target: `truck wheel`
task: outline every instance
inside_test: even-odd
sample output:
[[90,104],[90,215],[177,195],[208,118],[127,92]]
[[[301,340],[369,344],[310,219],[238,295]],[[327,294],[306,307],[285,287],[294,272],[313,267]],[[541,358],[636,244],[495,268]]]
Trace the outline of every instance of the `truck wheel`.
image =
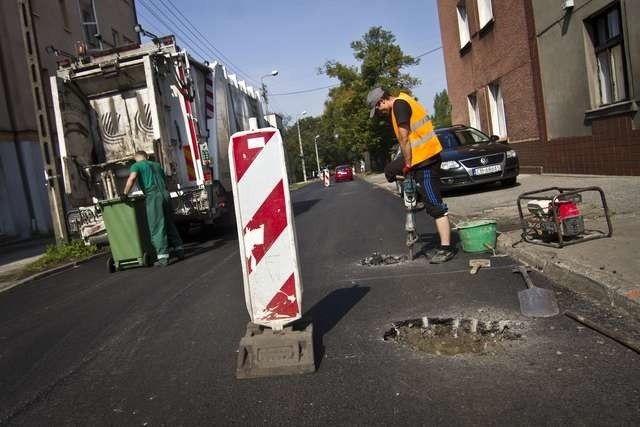
[[113,273],[117,270],[116,269],[115,263],[112,256],[109,256],[107,260],[107,270],[109,273]]

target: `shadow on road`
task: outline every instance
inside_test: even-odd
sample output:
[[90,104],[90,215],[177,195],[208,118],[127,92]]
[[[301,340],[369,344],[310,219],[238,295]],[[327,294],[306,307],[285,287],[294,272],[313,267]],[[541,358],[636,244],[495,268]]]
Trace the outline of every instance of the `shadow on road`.
[[294,217],[295,216],[297,216],[309,210],[316,204],[321,200],[319,199],[313,199],[312,200],[308,200],[296,202],[292,203]]
[[353,286],[334,290],[317,303],[305,313],[299,323],[302,328],[306,327],[309,323],[313,322],[315,358],[316,369],[318,370],[325,352],[323,341],[324,335],[331,331],[344,316],[370,291],[370,287],[355,285]]
[[196,228],[192,230],[181,230],[181,235],[184,245],[185,258],[193,257],[219,248],[231,242],[237,241],[237,230],[234,225],[217,225],[213,227],[206,227]]

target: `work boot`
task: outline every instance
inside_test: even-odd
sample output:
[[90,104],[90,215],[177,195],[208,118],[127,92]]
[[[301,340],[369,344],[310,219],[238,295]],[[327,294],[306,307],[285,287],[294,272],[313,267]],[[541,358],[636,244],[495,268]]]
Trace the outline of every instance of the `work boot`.
[[452,259],[455,255],[455,251],[451,248],[441,248],[431,257],[430,262],[432,264],[439,264],[444,263]]
[[165,267],[169,265],[169,258],[167,257],[163,257],[165,258],[159,258],[153,265],[156,267]]
[[179,260],[184,260],[185,258],[185,253],[183,248],[181,247],[177,248],[176,248],[174,252],[175,257]]

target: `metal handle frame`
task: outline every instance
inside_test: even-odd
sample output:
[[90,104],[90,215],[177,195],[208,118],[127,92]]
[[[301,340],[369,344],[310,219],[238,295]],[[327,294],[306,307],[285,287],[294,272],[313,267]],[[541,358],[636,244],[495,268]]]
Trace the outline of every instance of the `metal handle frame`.
[[[613,233],[613,227],[611,222],[610,213],[603,190],[599,187],[594,186],[578,188],[552,187],[522,193],[518,196],[517,203],[518,210],[522,231],[522,237],[523,241],[550,247],[560,248],[582,242],[607,237],[611,237]],[[596,230],[593,234],[573,240],[564,240],[562,233],[562,225],[557,215],[557,207],[560,201],[569,200],[570,197],[584,192],[598,192],[600,197],[608,228],[607,232]],[[549,206],[556,229],[557,242],[548,242],[530,237],[531,227],[525,220],[522,205],[522,200],[550,200]],[[542,195],[553,191],[557,193],[550,197]]]

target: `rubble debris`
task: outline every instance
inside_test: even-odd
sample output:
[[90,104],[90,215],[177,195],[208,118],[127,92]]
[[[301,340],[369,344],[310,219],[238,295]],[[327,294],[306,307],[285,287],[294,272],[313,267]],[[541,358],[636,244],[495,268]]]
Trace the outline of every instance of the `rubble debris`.
[[395,255],[381,254],[377,252],[373,252],[373,254],[362,259],[360,264],[364,266],[373,266],[390,265],[402,263],[408,261],[408,257],[405,255],[400,255],[402,256]]
[[503,342],[522,339],[522,335],[514,330],[522,327],[522,323],[500,320],[483,321],[476,319],[452,318],[439,318],[423,317],[416,319],[412,319],[394,323],[392,328],[385,332],[383,337],[385,341],[391,341],[406,345],[414,350],[427,352],[435,355],[450,356],[461,354],[496,354],[504,350]]

